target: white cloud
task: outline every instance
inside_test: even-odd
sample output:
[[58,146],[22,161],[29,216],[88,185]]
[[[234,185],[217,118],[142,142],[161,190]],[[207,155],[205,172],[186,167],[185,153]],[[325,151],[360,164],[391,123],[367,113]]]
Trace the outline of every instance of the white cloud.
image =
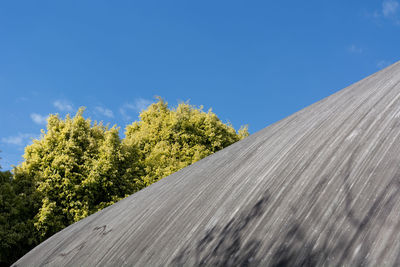
[[132,117],[128,115],[127,109],[130,109],[130,104],[126,104],[124,105],[119,109],[120,113],[122,116],[124,120],[130,120],[131,118]]
[[30,114],[30,116],[34,123],[39,124],[39,125],[42,124],[46,124],[47,122],[47,116],[43,116],[39,114],[35,113],[31,113],[33,114]]
[[100,114],[105,116],[109,118],[113,118],[114,116],[113,111],[109,109],[101,107],[102,106],[97,106],[96,108],[95,106],[95,111]]
[[53,102],[53,106],[57,108],[58,110],[63,111],[73,111],[73,106],[66,101],[64,100],[57,100]]
[[1,138],[1,142],[6,144],[20,146],[24,146],[28,144],[34,137],[34,135],[32,134],[25,134],[19,133],[18,135],[6,137]]
[[377,68],[382,69],[392,64],[390,61],[382,60],[377,63]]
[[18,97],[16,100],[17,103],[25,102],[29,100],[27,97],[23,96],[22,97]]
[[12,136],[8,137],[5,137],[1,139],[2,141],[2,143],[17,145],[22,145],[22,140],[24,139],[20,136]]
[[374,19],[376,23],[380,24],[381,25],[382,20],[387,20],[392,22],[396,25],[400,25],[400,16],[399,11],[400,5],[399,1],[393,0],[383,0],[382,3],[381,7],[379,10],[375,10],[372,14],[367,12],[368,13],[365,13],[366,17]]
[[140,112],[144,110],[150,105],[154,102],[153,101],[141,98],[137,98],[134,103],[134,109],[138,112]]
[[130,109],[131,111],[140,112],[144,110],[150,105],[154,102],[153,101],[141,98],[136,98],[138,99],[135,99],[134,103],[127,103],[122,106],[119,111],[125,120],[130,120],[131,118],[131,116],[129,114]]
[[384,0],[382,4],[382,13],[384,17],[391,17],[395,15],[396,15],[399,5],[400,4],[396,1],[392,0]]
[[366,15],[369,17],[371,17],[377,19],[381,17],[381,15],[380,11],[376,10],[375,10],[372,15],[372,16],[368,14]]
[[348,51],[352,53],[362,53],[363,51],[363,49],[353,44],[352,45],[348,47]]

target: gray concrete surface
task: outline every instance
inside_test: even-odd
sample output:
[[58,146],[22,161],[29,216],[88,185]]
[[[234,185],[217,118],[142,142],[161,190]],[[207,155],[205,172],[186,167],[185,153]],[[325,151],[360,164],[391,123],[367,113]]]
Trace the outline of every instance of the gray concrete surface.
[[245,139],[198,162],[105,209],[64,229],[35,248],[19,260],[14,266],[184,266],[203,265],[240,266],[400,266],[400,62],[393,65],[258,132]]

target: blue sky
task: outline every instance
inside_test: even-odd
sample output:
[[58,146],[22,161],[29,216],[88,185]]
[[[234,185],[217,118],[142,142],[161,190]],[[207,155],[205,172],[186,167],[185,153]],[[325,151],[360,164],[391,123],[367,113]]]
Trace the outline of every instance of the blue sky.
[[121,127],[121,136],[126,125],[137,119],[138,112],[152,101],[156,95],[163,97],[173,106],[182,101],[212,109],[225,122],[230,121],[236,129],[248,123],[251,134],[359,80],[400,59],[400,6],[398,0],[355,1],[161,1],[0,1],[0,138],[0,164],[5,170],[21,162],[24,147],[45,128],[45,117],[51,113],[74,113],[81,106],[87,107],[86,116]]

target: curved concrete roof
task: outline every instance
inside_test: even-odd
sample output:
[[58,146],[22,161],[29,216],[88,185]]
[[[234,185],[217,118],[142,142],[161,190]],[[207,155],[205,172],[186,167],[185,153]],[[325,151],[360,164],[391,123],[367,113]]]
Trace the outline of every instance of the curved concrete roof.
[[113,266],[218,265],[233,266],[246,265],[283,266],[362,265],[381,266],[400,266],[400,62],[391,66],[320,101],[172,175],[133,195],[64,229],[35,248],[19,260],[14,266],[39,266]]

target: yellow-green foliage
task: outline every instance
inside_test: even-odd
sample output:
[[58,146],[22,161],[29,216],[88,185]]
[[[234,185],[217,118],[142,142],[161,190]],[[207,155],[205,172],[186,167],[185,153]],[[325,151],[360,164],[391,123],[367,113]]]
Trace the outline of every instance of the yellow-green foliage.
[[131,153],[130,149],[123,147],[118,133],[118,129],[114,127],[110,128],[83,118],[83,108],[72,118],[67,116],[65,120],[60,119],[58,115],[51,115],[48,120],[47,131],[42,131],[41,138],[25,149],[25,160],[19,168],[20,172],[24,172],[34,180],[36,189],[41,197],[40,209],[35,218],[35,226],[43,237],[50,235],[79,220],[121,199],[135,191],[133,187],[135,153]]
[[232,126],[222,123],[212,111],[205,112],[200,108],[184,103],[179,104],[177,108],[173,109],[169,108],[166,102],[161,99],[156,103],[152,104],[149,108],[140,114],[140,121],[134,123],[126,128],[124,143],[128,146],[137,147],[140,157],[139,163],[143,168],[143,173],[141,177],[137,182],[139,187],[145,187],[203,158],[248,136],[248,132],[246,127],[241,128],[238,134]]
[[232,126],[222,123],[212,111],[205,112],[184,102],[174,109],[170,109],[165,101],[160,99],[140,114],[140,121],[134,123],[126,128],[126,136],[124,140],[120,139],[118,130],[115,126],[111,128],[84,118],[82,108],[72,119],[69,115],[63,120],[57,115],[52,115],[48,118],[47,129],[42,131],[41,138],[25,148],[24,162],[14,170],[14,176],[21,182],[30,181],[31,187],[28,199],[32,200],[35,213],[31,218],[40,241],[69,225],[147,186],[160,179],[221,149],[243,138],[248,135],[247,128],[243,128],[237,133]]

